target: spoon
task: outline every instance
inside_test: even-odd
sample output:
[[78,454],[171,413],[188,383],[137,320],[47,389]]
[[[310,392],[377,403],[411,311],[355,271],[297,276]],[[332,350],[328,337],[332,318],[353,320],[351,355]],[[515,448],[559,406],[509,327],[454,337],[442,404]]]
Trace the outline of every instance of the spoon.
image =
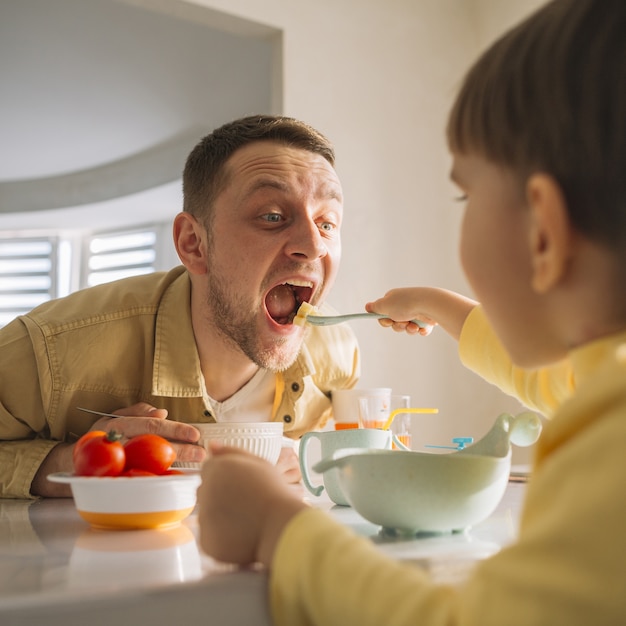
[[[316,308],[306,302],[302,302],[293,320],[293,324],[302,326],[306,323],[317,326],[325,326],[332,325],[355,319],[370,318],[379,319],[388,317],[388,316],[376,313],[366,312],[328,316],[316,315]],[[424,323],[418,320],[411,320],[421,328],[430,328],[430,325]]]
[[117,418],[122,416],[118,415],[110,413],[102,412],[85,408],[79,407],[75,407],[79,410],[96,415],[106,417]]

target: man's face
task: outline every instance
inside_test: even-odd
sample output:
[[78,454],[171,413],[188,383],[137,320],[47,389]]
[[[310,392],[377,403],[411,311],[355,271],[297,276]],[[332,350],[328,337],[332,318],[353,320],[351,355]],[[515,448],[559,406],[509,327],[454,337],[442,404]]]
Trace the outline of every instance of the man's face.
[[332,166],[321,155],[271,142],[265,141],[251,144],[235,152],[226,163],[227,183],[214,203],[207,249],[206,305],[208,321],[229,341],[236,344],[255,364],[274,371],[282,370],[293,363],[300,349],[304,330],[290,323],[302,300],[317,306],[324,300],[336,277],[341,253],[340,228],[343,210],[343,198],[340,182]]

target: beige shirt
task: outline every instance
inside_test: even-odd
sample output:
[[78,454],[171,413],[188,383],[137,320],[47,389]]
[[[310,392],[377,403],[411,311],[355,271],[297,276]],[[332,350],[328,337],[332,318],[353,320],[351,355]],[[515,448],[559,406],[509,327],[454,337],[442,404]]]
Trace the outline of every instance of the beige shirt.
[[[168,410],[170,419],[185,422],[213,422],[210,399],[205,394],[199,360],[191,325],[190,304],[191,284],[185,268],[178,267],[168,272],[136,277],[83,290],[40,306],[27,315],[19,317],[0,331],[0,497],[30,498],[30,486],[37,469],[51,449],[60,442],[74,440],[88,430],[96,418],[76,409],[82,407],[108,412],[143,401]],[[347,325],[320,328],[310,327],[300,354],[293,366],[276,376],[272,420],[283,420],[286,435],[294,438],[323,425],[330,415],[330,391],[355,385],[359,375],[359,352],[355,337]]]
[[626,453],[626,333],[592,343],[573,351],[567,361],[526,376],[513,366],[486,322],[480,307],[467,318],[460,341],[461,356],[476,372],[508,389],[517,389],[530,406],[544,407],[553,415],[539,441],[535,466],[529,483],[517,542],[476,566],[466,583],[456,587],[436,584],[416,566],[390,560],[367,539],[358,537],[319,510],[311,509],[298,514],[287,527],[277,547],[271,577],[271,607],[276,625],[371,626],[390,625],[455,626],[613,626],[626,623],[625,565],[626,549]]

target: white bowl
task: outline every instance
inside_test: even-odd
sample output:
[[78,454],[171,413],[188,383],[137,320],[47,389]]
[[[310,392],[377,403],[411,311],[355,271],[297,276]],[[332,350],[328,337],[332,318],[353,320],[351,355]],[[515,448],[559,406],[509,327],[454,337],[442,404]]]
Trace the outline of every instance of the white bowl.
[[[229,422],[227,423],[196,423],[190,424],[200,431],[200,439],[199,444],[207,448],[211,440],[218,440],[224,445],[240,448],[265,459],[274,464],[278,461],[282,445],[283,433],[283,422]],[[178,463],[174,466],[194,468],[200,465],[195,463]]]
[[539,418],[535,414],[525,413],[515,418],[508,415],[500,416],[488,434],[474,445],[457,452],[445,454],[387,450],[340,450],[329,459],[323,459],[313,469],[322,473],[337,467],[341,489],[350,505],[367,520],[389,530],[405,532],[450,532],[461,531],[485,519],[495,510],[503,495],[509,478],[511,462],[510,440],[519,445],[529,445],[535,441],[541,429]]
[[460,531],[483,520],[492,513],[501,499],[508,481],[510,466],[510,454],[502,459],[479,456],[462,456],[458,453],[440,454],[386,450],[371,450],[347,455],[337,459],[340,485],[347,500],[364,518],[387,529],[409,532],[437,532]]
[[77,510],[80,516],[95,528],[137,529],[164,528],[176,525],[193,511],[196,503],[196,491],[201,479],[197,471],[185,471],[181,474],[141,477],[104,477],[78,476],[68,473],[58,473],[49,475],[47,480],[70,485]]

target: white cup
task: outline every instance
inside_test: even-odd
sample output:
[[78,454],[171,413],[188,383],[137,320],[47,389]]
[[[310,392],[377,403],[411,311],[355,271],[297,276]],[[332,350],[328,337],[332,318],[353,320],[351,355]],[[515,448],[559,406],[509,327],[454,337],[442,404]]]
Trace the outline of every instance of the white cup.
[[386,399],[388,405],[391,394],[391,388],[364,388],[360,389],[337,390],[332,392],[332,407],[335,430],[341,430],[355,428],[359,428],[359,397],[364,396],[373,396],[382,398],[383,403]]
[[359,396],[358,400],[359,404],[359,424],[361,428],[374,428],[381,429],[385,427],[390,416],[391,394],[381,393],[368,393]]

